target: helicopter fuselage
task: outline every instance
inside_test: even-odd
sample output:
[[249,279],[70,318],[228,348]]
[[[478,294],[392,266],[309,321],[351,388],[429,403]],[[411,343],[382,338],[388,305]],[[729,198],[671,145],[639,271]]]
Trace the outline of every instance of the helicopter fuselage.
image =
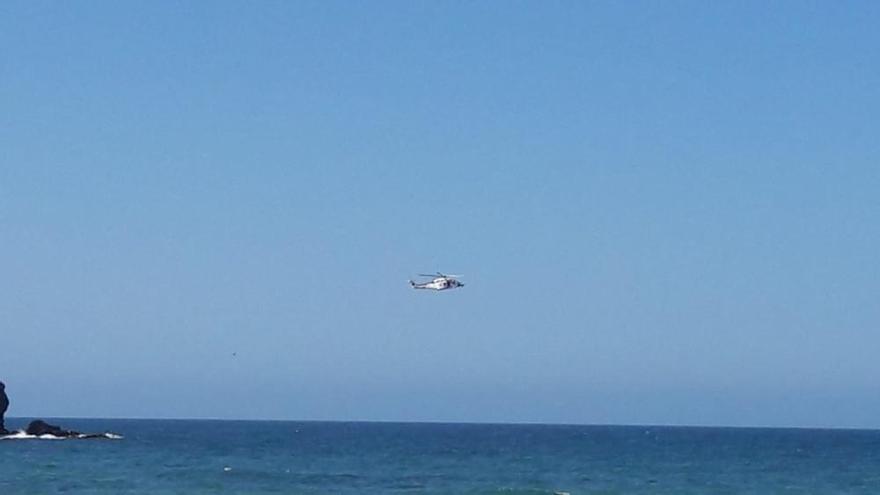
[[452,277],[436,277],[432,281],[424,283],[417,283],[410,281],[411,287],[415,289],[425,289],[439,291],[462,287],[465,285]]

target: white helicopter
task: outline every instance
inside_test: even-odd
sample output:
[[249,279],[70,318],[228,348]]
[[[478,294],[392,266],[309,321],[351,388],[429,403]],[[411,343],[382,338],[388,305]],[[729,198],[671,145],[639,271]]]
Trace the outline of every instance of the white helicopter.
[[419,276],[432,278],[431,282],[417,283],[411,280],[408,281],[413,289],[427,289],[439,291],[458,288],[466,285],[456,279],[461,275],[446,275],[439,272],[435,274],[419,274]]

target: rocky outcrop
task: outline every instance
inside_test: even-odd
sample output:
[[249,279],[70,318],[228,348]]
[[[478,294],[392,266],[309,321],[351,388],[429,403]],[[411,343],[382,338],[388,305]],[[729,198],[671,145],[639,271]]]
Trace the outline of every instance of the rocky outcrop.
[[48,436],[59,438],[74,438],[78,439],[99,438],[113,439],[118,438],[122,437],[112,433],[104,433],[96,434],[90,433],[86,434],[71,430],[65,430],[58,426],[52,425],[40,420],[35,420],[31,422],[23,433],[30,437],[40,437],[44,438]]
[[27,435],[39,436],[48,435],[65,438],[74,437],[80,437],[82,434],[78,432],[69,430],[64,430],[57,426],[49,424],[41,420],[35,420],[30,423],[25,431]]
[[49,424],[41,420],[32,421],[24,431],[12,432],[5,429],[4,419],[4,415],[9,405],[8,397],[5,392],[5,385],[0,381],[0,437],[7,438],[30,438],[37,437],[76,438],[82,439],[87,438],[102,438],[113,439],[122,438],[121,436],[113,433],[85,434],[71,430],[65,430],[60,427]]
[[9,405],[8,397],[5,392],[5,384],[2,382],[0,382],[0,435],[5,435],[9,433],[5,428],[4,417]]

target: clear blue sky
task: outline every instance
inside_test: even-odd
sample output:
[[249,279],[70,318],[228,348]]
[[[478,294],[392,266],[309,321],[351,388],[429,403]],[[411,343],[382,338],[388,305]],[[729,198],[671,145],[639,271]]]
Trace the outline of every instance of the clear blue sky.
[[[13,415],[564,422],[880,427],[880,135],[880,4],[870,2],[291,2],[20,2],[0,4],[0,378],[8,383]],[[449,293],[412,292],[405,281],[416,273],[437,270],[466,274],[467,288]]]

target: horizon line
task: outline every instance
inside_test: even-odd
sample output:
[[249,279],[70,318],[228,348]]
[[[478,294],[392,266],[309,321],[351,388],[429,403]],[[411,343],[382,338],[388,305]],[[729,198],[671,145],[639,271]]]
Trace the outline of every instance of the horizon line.
[[870,431],[880,431],[880,427],[822,426],[795,426],[743,425],[658,423],[654,424],[644,423],[587,423],[508,421],[454,421],[432,420],[372,420],[364,419],[354,420],[332,419],[295,419],[261,418],[257,419],[196,417],[98,417],[76,416],[5,416],[7,421],[11,419],[32,420],[40,419],[57,420],[117,420],[140,421],[194,421],[217,422],[265,422],[288,423],[355,423],[366,424],[461,425],[510,426],[550,426],[575,427],[666,428],[713,429],[772,429],[815,430]]

